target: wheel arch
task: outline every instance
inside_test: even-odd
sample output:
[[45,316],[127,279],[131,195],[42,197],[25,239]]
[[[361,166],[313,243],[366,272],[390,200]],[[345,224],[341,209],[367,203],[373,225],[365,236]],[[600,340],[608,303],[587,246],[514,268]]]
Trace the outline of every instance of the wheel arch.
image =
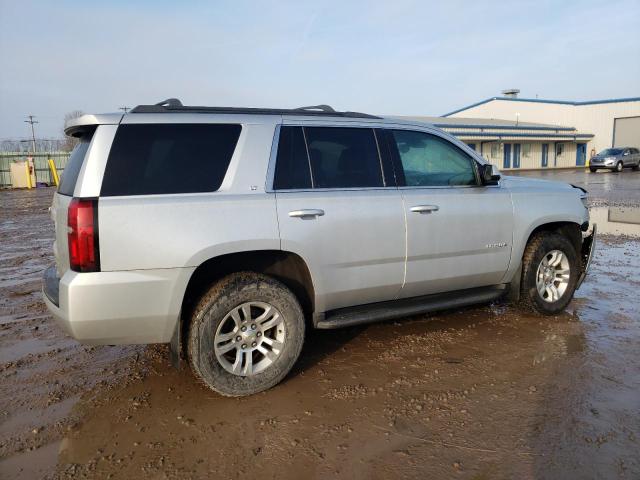
[[309,268],[303,258],[293,252],[278,250],[255,250],[220,255],[208,259],[203,262],[193,271],[187,285],[183,298],[180,319],[180,345],[184,347],[188,332],[192,312],[198,300],[211,284],[229,274],[241,271],[249,271],[269,275],[286,285],[294,294],[298,298],[306,319],[310,319],[315,309],[315,289]]
[[582,243],[582,228],[580,224],[569,221],[558,221],[541,224],[531,230],[525,244],[525,248],[534,236],[541,232],[558,233],[568,238],[572,243],[577,253],[580,254]]

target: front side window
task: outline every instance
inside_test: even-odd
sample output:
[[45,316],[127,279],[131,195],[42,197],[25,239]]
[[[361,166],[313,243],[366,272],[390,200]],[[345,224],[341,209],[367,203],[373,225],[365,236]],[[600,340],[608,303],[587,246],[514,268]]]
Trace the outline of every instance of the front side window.
[[437,136],[422,132],[403,130],[393,130],[393,137],[397,149],[400,162],[404,174],[406,186],[454,186],[477,185],[474,162],[472,158],[450,142]]
[[108,158],[102,185],[101,196],[164,194],[211,192],[218,190],[225,176],[241,131],[241,126],[237,124],[127,124],[119,126]]
[[281,129],[274,178],[274,190],[321,188],[367,188],[384,187],[384,182],[379,153],[374,130],[369,128],[333,127],[313,127],[283,126]]

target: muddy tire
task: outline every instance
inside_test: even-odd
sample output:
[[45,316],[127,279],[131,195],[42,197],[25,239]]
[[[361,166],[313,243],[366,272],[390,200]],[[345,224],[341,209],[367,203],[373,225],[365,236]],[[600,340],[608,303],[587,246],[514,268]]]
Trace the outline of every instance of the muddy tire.
[[529,241],[523,256],[520,303],[521,308],[545,315],[552,315],[563,311],[573,297],[580,272],[580,261],[573,245],[567,237],[557,233],[542,232],[537,234]]
[[286,286],[271,277],[251,272],[240,272],[229,275],[214,284],[200,299],[191,318],[188,335],[188,355],[190,364],[196,377],[212,390],[226,396],[242,396],[254,394],[273,387],[285,377],[298,359],[303,344],[305,332],[304,314],[296,297]]

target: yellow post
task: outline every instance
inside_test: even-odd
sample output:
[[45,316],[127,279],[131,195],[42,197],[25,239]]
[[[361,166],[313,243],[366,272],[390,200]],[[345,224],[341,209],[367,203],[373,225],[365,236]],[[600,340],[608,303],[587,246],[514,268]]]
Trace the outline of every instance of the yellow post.
[[28,159],[25,163],[26,172],[27,178],[27,188],[30,189],[32,188],[31,176],[30,171],[30,166],[29,161]]
[[56,188],[57,187],[59,186],[59,178],[57,170],[53,159],[49,157],[48,161],[49,165],[52,175]]

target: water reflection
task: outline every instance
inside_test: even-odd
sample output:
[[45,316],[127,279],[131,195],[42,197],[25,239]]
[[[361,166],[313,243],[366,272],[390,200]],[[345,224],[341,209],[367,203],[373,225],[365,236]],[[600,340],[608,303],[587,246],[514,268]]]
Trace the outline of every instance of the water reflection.
[[594,207],[590,209],[590,216],[591,222],[597,224],[598,228],[598,233],[602,234],[621,235],[640,237],[640,208],[636,207]]

